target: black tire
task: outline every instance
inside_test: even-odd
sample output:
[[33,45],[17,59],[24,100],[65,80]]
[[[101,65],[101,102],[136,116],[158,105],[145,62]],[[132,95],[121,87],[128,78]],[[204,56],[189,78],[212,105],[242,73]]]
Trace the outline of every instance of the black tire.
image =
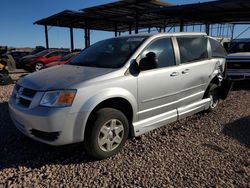
[[[105,108],[98,110],[92,119],[87,126],[85,134],[84,146],[87,153],[88,154],[93,157],[97,159],[104,159],[114,155],[118,153],[124,145],[129,133],[129,125],[128,121],[126,117],[121,111],[111,108]],[[117,128],[113,130],[112,131],[111,125],[113,122],[117,122],[114,124],[117,124]],[[115,140],[116,141],[119,136],[120,143],[118,145]],[[120,131],[123,126],[123,129],[118,135],[115,130]],[[106,130],[109,125],[109,121],[110,123],[110,130]],[[103,134],[102,130],[105,130],[107,134]],[[105,144],[101,145],[102,141],[106,141],[108,143],[102,142]],[[111,148],[114,147],[112,150],[108,150]],[[113,142],[110,146],[109,142],[110,143]]]
[[13,81],[9,75],[4,73],[1,73],[1,70],[0,73],[0,85],[8,85],[13,83]]
[[207,112],[211,112],[215,110],[217,107],[218,106],[220,97],[219,96],[219,91],[220,93],[219,86],[217,84],[211,83],[208,88],[208,89],[206,93],[206,98],[210,98],[211,100],[211,102],[209,108],[208,107]]

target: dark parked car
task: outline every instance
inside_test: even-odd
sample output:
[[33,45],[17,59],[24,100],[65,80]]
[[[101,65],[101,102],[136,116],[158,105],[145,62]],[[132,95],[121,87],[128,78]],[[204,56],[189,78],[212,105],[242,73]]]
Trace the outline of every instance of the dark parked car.
[[20,68],[22,67],[20,63],[21,58],[29,54],[29,52],[23,51],[11,51],[13,52],[8,52],[2,55],[1,56],[1,61],[3,61],[7,62],[10,57],[10,56],[14,59],[16,66],[16,68]]
[[0,56],[3,54],[7,53],[8,47],[6,46],[0,46]]
[[68,51],[60,50],[55,50],[47,49],[49,50],[45,50],[34,55],[27,56],[27,57],[23,59],[22,63],[23,63],[25,69],[33,71],[37,71],[42,69],[45,65],[52,62],[57,61],[69,53]]

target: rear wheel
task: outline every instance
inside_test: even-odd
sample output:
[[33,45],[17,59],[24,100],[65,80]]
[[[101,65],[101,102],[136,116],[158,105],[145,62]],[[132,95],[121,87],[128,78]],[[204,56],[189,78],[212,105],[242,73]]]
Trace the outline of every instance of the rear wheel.
[[216,109],[219,103],[219,88],[217,84],[212,84],[214,83],[210,84],[208,90],[207,94],[207,98],[210,98],[211,100],[209,108],[210,109],[206,110],[210,112]]
[[124,144],[128,136],[129,130],[129,126],[128,121],[124,114],[118,110],[110,108],[103,108],[97,112],[90,124],[88,125],[85,136],[85,148],[88,154],[98,159],[103,159],[114,155],[120,151]]
[[34,71],[38,71],[42,69],[43,69],[44,66],[43,63],[39,62],[38,61],[35,65],[34,69],[36,70]]

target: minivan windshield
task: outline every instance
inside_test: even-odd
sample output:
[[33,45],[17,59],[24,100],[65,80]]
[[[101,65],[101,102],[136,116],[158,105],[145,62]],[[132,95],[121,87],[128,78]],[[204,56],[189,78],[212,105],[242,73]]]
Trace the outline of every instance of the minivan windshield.
[[70,65],[85,66],[92,67],[109,68],[113,68],[113,69],[122,67],[130,57],[135,51],[143,42],[146,38],[145,36],[134,36],[132,37],[125,37],[113,38],[101,41],[96,43],[83,51],[77,56],[71,60],[68,64]]

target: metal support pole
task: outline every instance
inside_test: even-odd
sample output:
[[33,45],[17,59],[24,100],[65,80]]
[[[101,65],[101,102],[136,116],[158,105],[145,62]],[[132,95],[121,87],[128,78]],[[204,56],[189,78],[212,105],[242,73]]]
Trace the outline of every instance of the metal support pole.
[[132,27],[130,23],[129,26],[129,34],[132,34]]
[[217,24],[217,36],[219,36],[219,24]]
[[151,27],[148,28],[148,33],[151,33]]
[[90,35],[89,37],[90,33],[88,28],[85,28],[85,48],[89,47],[90,45]]
[[234,36],[235,24],[232,25],[232,30],[231,37],[233,40]]
[[71,52],[75,51],[74,50],[74,38],[73,29],[71,26],[70,31],[70,40],[71,48]]
[[183,32],[184,30],[184,20],[182,18],[180,21],[180,32]]
[[137,12],[136,11],[135,24],[135,33],[138,34],[139,30],[138,16]]
[[46,47],[48,50],[49,46],[48,35],[48,30],[47,25],[44,26],[45,30],[45,37]]
[[166,32],[166,20],[164,20],[163,27],[163,32]]
[[225,24],[223,24],[222,27],[222,37],[224,37]]
[[207,23],[205,26],[205,31],[207,34],[208,36],[210,33],[210,24]]
[[222,28],[222,24],[220,24],[219,35],[220,36],[221,36]]
[[90,29],[88,29],[88,48],[90,45]]
[[115,37],[117,37],[118,36],[117,25],[116,23],[115,25]]

